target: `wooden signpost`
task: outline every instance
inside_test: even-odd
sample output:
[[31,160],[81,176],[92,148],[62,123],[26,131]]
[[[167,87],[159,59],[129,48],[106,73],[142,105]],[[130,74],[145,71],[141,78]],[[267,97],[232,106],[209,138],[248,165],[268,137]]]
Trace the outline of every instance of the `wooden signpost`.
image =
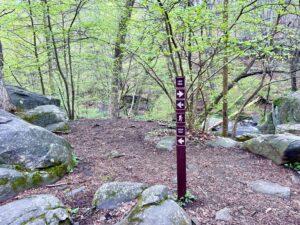
[[185,117],[186,101],[185,78],[183,77],[177,77],[176,80],[176,138],[177,142],[176,146],[177,156],[177,185],[178,199],[180,199],[186,195],[186,191],[187,187],[186,182],[186,128]]

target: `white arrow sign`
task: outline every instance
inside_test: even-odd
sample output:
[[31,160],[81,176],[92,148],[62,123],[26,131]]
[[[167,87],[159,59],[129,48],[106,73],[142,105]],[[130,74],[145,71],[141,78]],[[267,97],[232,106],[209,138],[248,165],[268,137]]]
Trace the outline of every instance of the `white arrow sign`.
[[181,139],[178,139],[178,143],[182,145],[183,143],[184,145],[184,141],[185,142],[183,138],[179,138]]
[[184,91],[183,93],[180,89],[177,93],[177,96],[180,98],[184,96]]
[[180,109],[184,107],[184,104],[181,102],[180,101],[177,105]]

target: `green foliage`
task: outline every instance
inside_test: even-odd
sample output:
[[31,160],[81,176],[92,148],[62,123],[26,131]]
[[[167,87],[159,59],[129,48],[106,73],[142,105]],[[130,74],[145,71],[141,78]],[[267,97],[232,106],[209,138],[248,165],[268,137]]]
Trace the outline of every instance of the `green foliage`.
[[74,215],[78,214],[80,209],[79,207],[75,208],[72,208],[71,210],[71,214]]
[[141,118],[141,117],[146,120],[154,120],[171,121],[173,118],[175,114],[174,115],[174,110],[169,100],[165,98],[166,97],[162,95],[156,100],[153,107],[150,111],[145,113],[145,115],[141,116],[138,117]]
[[193,202],[197,199],[196,196],[195,196],[188,190],[185,195],[185,196],[177,200],[177,202],[180,206],[184,208],[189,204]]
[[[133,95],[134,93],[149,94],[152,106],[150,112],[137,117],[141,119],[171,120],[173,112],[169,96],[174,97],[174,77],[179,73],[183,73],[187,79],[187,84],[191,89],[189,103],[199,104],[203,95],[209,107],[222,90],[222,78],[223,58],[226,54],[229,59],[229,81],[233,80],[243,72],[253,57],[258,58],[250,71],[261,71],[263,64],[267,64],[272,70],[289,71],[289,64],[294,55],[294,51],[299,50],[299,27],[293,23],[299,15],[299,10],[291,4],[281,1],[268,4],[262,0],[250,4],[245,0],[231,1],[228,7],[229,20],[228,24],[223,21],[224,7],[216,1],[209,3],[205,1],[193,1],[192,7],[187,5],[188,1],[179,1],[169,0],[163,1],[163,8],[155,1],[144,0],[138,2],[138,7],[134,7],[128,26],[125,44],[121,46],[124,51],[122,66],[122,71],[119,75],[120,95]],[[108,113],[99,112],[98,104],[109,106],[112,72],[119,17],[124,11],[124,0],[104,1],[88,0],[70,27],[80,0],[50,0],[46,6],[42,1],[32,1],[30,6],[27,1],[14,1],[0,0],[1,8],[13,12],[0,18],[0,39],[4,47],[5,64],[4,71],[6,83],[17,84],[34,91],[41,92],[41,80],[43,80],[47,95],[52,95],[61,99],[64,106],[67,106],[67,89],[58,69],[60,65],[70,89],[74,85],[76,118],[106,118]],[[243,103],[260,82],[261,74],[242,79],[230,91],[228,95],[230,110],[229,114],[238,110]],[[272,83],[271,94],[273,96],[289,91],[290,80]],[[54,45],[45,17],[48,8],[52,29],[59,59],[55,58]],[[210,114],[221,112],[222,106],[220,103],[213,106]],[[167,33],[165,13],[168,12],[168,21],[172,29],[172,34]],[[190,108],[189,113],[196,117],[204,111],[203,107],[194,113]],[[285,74],[276,74],[273,81],[287,78]],[[258,94],[267,96],[267,86]],[[34,33],[38,39],[34,47],[33,39]],[[281,15],[281,20],[277,25],[275,19]],[[225,38],[228,34],[228,44],[225,49]],[[188,60],[189,53],[191,57],[191,69]],[[38,54],[38,61],[35,55],[35,47]],[[67,44],[69,35],[71,45]],[[33,14],[30,19],[30,8]],[[33,18],[34,26],[30,25]],[[202,92],[196,92],[199,87]],[[181,56],[181,63],[177,57]]]
[[299,172],[300,172],[300,162],[294,162],[292,163],[286,164],[286,166],[287,166]]

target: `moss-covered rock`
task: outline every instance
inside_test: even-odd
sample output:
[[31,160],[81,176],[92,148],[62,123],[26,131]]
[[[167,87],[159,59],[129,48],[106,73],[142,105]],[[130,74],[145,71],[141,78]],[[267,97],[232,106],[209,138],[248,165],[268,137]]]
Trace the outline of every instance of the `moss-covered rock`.
[[296,92],[294,92],[286,96],[281,97],[273,101],[273,110],[272,108],[273,116],[273,122],[276,128],[277,125],[291,123],[291,124],[300,123],[300,91]]
[[67,209],[60,200],[53,196],[49,195],[36,195],[38,196],[33,196],[11,202],[0,207],[0,224],[23,225],[44,224],[59,225],[63,224],[68,225],[72,224],[72,221]]
[[266,117],[265,121],[259,126],[259,130],[264,134],[274,134],[275,132],[275,126],[273,122],[273,116],[271,111]]
[[254,153],[265,157],[271,160],[277,164],[283,164],[293,162],[300,162],[300,137],[290,134],[277,134],[275,135],[261,135],[257,137],[243,143],[243,147],[247,150]]
[[55,132],[61,132],[66,133],[70,131],[70,127],[68,123],[68,118],[66,113],[58,107],[54,105],[42,105],[21,114],[19,114],[20,117],[26,121],[32,124],[43,127],[50,131]]
[[18,171],[12,168],[15,167],[7,168],[0,168],[0,201],[5,200],[9,198],[14,196],[20,192],[31,188],[54,183],[64,176],[67,172],[67,165],[59,165],[48,168],[40,170],[36,170],[28,172],[29,171]]
[[169,191],[167,187],[160,185],[155,185],[143,191],[142,195],[140,196],[137,204],[123,221],[122,221],[117,225],[151,225],[155,224],[174,225],[192,225],[191,220],[186,213],[174,200],[170,199]]
[[127,202],[133,200],[139,196],[146,187],[147,186],[141,183],[125,182],[111,182],[109,183],[103,184],[97,191],[94,196],[94,197],[92,205],[97,208],[102,209],[112,209],[117,207],[123,202]]
[[30,188],[53,183],[58,180],[73,169],[77,162],[71,146],[66,140],[40,127],[34,126],[4,111],[0,110],[0,118],[5,118],[1,121],[6,121],[5,123],[1,123],[0,130],[0,200],[5,200],[15,195],[19,192]]

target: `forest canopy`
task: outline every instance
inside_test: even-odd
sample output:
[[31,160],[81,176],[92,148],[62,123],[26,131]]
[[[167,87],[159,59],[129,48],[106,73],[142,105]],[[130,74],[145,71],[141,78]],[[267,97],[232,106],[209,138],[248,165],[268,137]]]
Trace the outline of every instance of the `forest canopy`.
[[146,110],[143,114],[143,118],[165,119],[170,120],[174,109],[174,80],[176,76],[185,76],[187,81],[188,123],[191,128],[201,124],[209,115],[216,114],[223,115],[224,126],[229,119],[238,119],[244,111],[259,111],[262,116],[266,116],[267,108],[255,108],[258,101],[270,101],[279,94],[297,90],[299,72],[299,11],[299,1],[293,0],[184,0],[180,1],[170,0],[114,0],[110,1],[98,0],[0,0],[0,38],[3,48],[3,77],[6,84],[18,85],[27,89],[60,98],[70,119],[110,115],[114,117],[123,116],[141,116],[134,106],[137,99],[145,100]]

